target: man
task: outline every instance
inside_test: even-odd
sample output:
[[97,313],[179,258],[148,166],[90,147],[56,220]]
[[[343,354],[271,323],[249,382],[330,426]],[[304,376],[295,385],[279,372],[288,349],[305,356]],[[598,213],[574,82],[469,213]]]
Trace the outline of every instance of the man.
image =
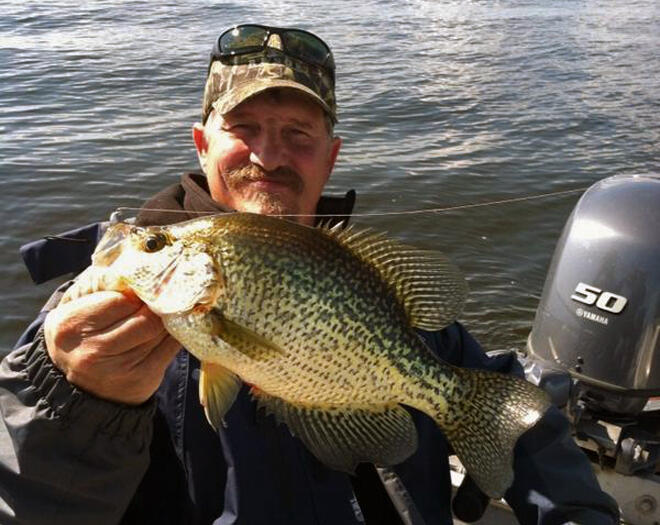
[[[269,417],[259,417],[244,388],[226,417],[226,427],[215,433],[205,420],[198,398],[199,363],[164,331],[161,321],[133,295],[107,291],[95,292],[55,308],[65,286],[58,291],[20,341],[21,345],[4,360],[0,372],[0,404],[9,446],[0,465],[0,523],[288,523],[423,523],[451,523],[448,445],[441,431],[424,415],[414,412],[420,446],[413,456],[395,468],[378,470],[363,464],[354,478],[325,468],[282,426]],[[343,198],[320,197],[334,165],[341,143],[332,133],[336,117],[333,59],[329,47],[311,33],[244,24],[221,34],[214,47],[203,98],[202,122],[193,127],[193,138],[204,176],[189,174],[147,202],[136,220],[140,224],[167,224],[207,213],[234,210],[285,215],[311,226],[315,214],[349,215],[355,197],[351,191]],[[520,439],[516,449],[515,481],[506,496],[522,523],[614,523],[618,514],[614,502],[600,491],[587,461],[570,438],[566,421],[556,410],[550,410],[537,426]],[[438,333],[419,332],[432,350],[454,364],[520,373],[514,358],[488,359],[462,326],[455,324]],[[43,242],[30,251],[33,274],[52,271]],[[68,269],[79,268],[93,246],[85,254],[59,249],[57,261],[71,259]]]

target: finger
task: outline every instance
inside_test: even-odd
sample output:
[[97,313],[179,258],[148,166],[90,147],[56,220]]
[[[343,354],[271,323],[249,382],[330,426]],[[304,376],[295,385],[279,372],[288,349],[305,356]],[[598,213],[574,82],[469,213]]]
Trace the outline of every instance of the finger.
[[65,375],[68,381],[82,389],[104,399],[132,403],[141,402],[148,398],[158,386],[162,379],[162,371],[159,376],[150,377],[149,372],[140,368],[140,363],[163,342],[170,336],[164,330],[161,336],[116,355],[88,344],[84,350],[61,355],[64,359],[63,366],[57,366]]
[[159,377],[161,380],[165,370],[172,360],[181,349],[182,347],[181,343],[169,335],[150,352],[145,357],[140,364],[135,365],[147,375],[154,377]]
[[163,337],[166,332],[159,316],[150,311],[147,306],[143,304],[138,311],[101,331],[93,335],[90,342],[106,347],[109,353],[115,354],[130,350],[141,344],[155,342]]
[[68,381],[82,389],[104,399],[131,404],[140,404],[149,398],[157,389],[162,381],[166,367],[182,346],[166,332],[162,337],[137,346],[119,355],[112,355],[96,351],[91,351],[70,355],[70,365],[65,372]]
[[86,334],[102,330],[135,313],[144,305],[134,293],[124,293],[112,291],[104,291],[83,296],[65,304],[60,305],[53,311],[59,320],[63,329],[71,329],[82,334]]
[[121,367],[125,374],[133,374],[136,370],[140,370],[142,362],[146,359],[151,352],[165,341],[167,337],[171,337],[167,331],[163,330],[158,336],[136,346],[124,352],[119,356],[105,356],[109,359],[121,360]]
[[92,265],[87,268],[80,274],[76,278],[73,284],[67,290],[62,297],[60,302],[63,304],[70,301],[91,293],[102,291],[122,291],[128,287],[116,274],[106,267],[99,267]]
[[106,326],[115,324],[117,320],[129,316],[140,308],[144,304],[133,295],[126,295],[116,292],[99,292],[81,298],[56,308],[48,313],[44,324],[47,348],[52,360],[61,365],[63,356],[58,356],[59,352],[69,352],[85,344],[96,333],[103,330]]
[[[181,348],[181,344],[168,334],[165,338],[152,348],[148,350],[141,361],[135,363],[131,370],[127,372],[121,381],[124,388],[120,390],[116,389],[109,395],[128,404],[138,404],[144,402],[157,390],[163,379],[166,369]],[[144,345],[130,353],[135,357],[146,349],[148,345]]]

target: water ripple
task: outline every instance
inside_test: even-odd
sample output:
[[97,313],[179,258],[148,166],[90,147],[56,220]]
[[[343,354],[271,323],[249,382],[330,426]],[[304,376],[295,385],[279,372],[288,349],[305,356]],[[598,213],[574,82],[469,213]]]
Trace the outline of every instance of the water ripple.
[[[659,8],[657,2],[642,0],[621,4],[612,0],[551,3],[529,0],[493,4],[460,0],[439,3],[432,0],[329,2],[263,0],[259,3],[214,1],[147,2],[106,0],[82,5],[68,0],[36,4],[7,0],[0,21],[0,183],[4,232],[0,239],[3,269],[2,292],[6,307],[0,333],[7,347],[36,311],[54,285],[31,286],[16,252],[21,243],[106,217],[116,206],[135,206],[158,189],[176,181],[182,171],[198,168],[189,129],[199,117],[204,73],[211,43],[222,27],[247,21],[298,26],[317,32],[332,45],[336,56],[340,124],[337,129],[345,141],[329,191],[339,193],[352,186],[358,190],[357,212],[387,212],[454,205],[586,186],[610,174],[659,171],[660,111]],[[358,218],[357,222],[389,231],[400,238],[449,253],[466,272],[472,291],[462,319],[490,349],[524,345],[554,245],[577,196],[549,200],[423,216]]]

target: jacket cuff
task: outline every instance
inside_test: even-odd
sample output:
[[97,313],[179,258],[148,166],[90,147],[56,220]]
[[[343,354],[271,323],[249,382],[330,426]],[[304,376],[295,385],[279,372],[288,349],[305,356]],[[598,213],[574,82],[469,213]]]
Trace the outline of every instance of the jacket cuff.
[[67,381],[65,376],[52,362],[47,352],[42,327],[32,343],[17,349],[7,356],[6,362],[10,370],[28,382],[29,387],[16,393],[27,406],[35,406],[43,412],[47,418],[57,420],[66,426],[75,424],[79,419],[84,418],[87,425],[94,425],[105,434],[116,437],[135,440],[138,435],[150,440],[153,416],[157,407],[154,396],[141,405],[135,406],[104,400],[82,390]]

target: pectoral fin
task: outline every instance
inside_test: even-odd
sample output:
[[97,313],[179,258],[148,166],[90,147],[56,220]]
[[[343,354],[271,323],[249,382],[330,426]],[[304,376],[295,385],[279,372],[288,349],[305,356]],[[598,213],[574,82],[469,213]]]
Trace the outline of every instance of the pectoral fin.
[[259,406],[274,414],[278,422],[284,422],[289,428],[321,462],[334,469],[353,474],[359,462],[370,462],[380,466],[389,466],[402,462],[417,449],[417,434],[412,418],[404,408],[397,404],[386,406],[336,407],[332,408],[312,407],[290,403],[254,388],[250,391],[256,399]]
[[242,383],[238,376],[224,367],[218,364],[206,362],[202,362],[200,372],[199,389],[200,401],[203,406],[207,418],[210,424],[217,430],[223,422],[224,416],[231,406],[236,398]]
[[259,334],[233,321],[226,318],[218,311],[214,311],[215,316],[213,325],[214,335],[218,336],[228,344],[246,355],[258,360],[260,355],[276,353],[283,355],[286,353],[283,349]]

